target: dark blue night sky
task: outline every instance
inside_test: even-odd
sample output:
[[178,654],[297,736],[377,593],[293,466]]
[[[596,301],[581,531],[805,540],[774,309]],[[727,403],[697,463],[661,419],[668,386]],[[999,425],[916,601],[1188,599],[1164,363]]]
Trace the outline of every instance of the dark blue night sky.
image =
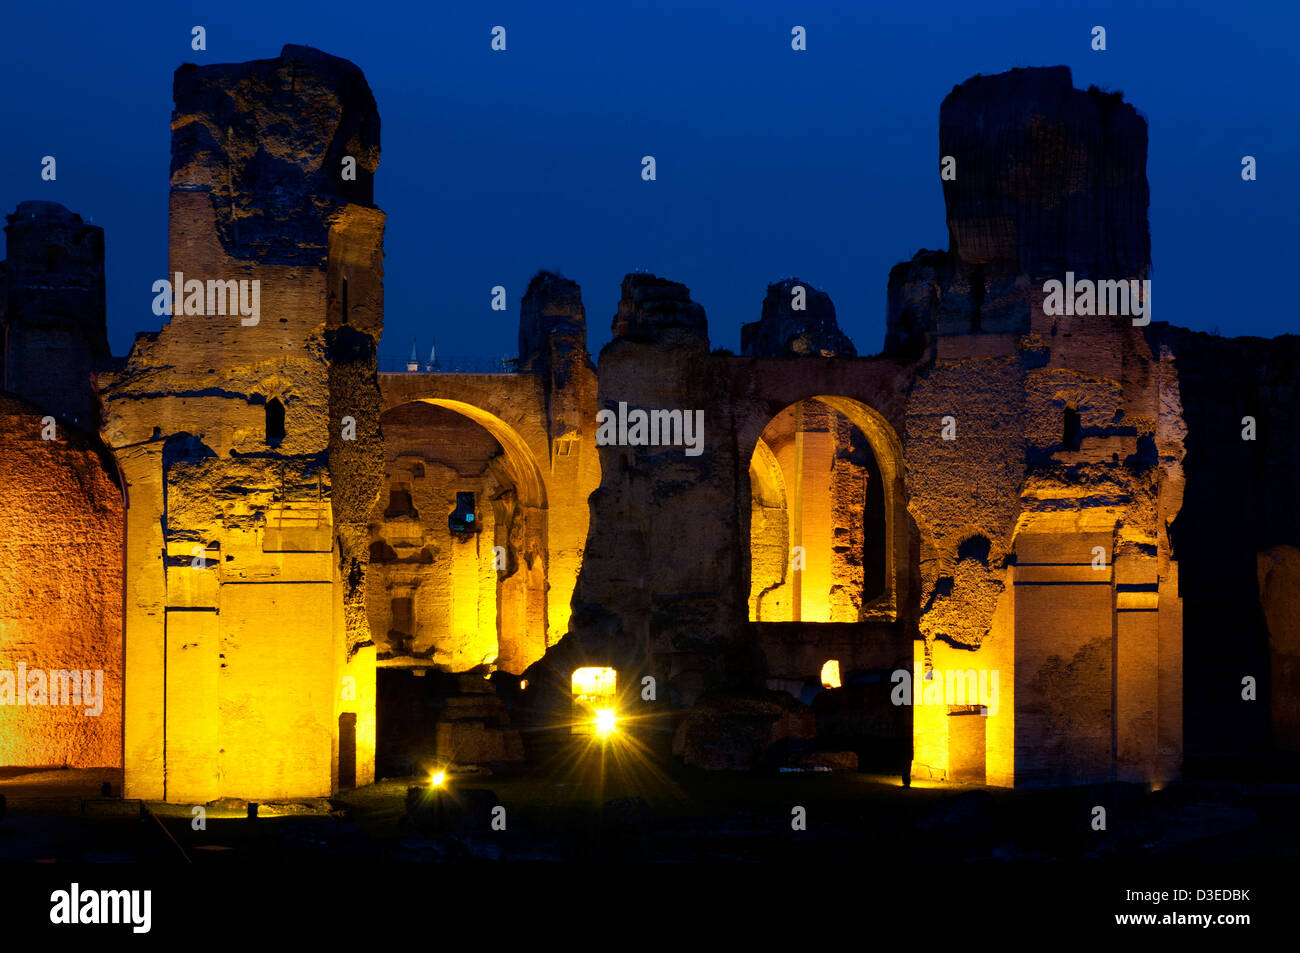
[[[1120,90],[1149,120],[1154,320],[1229,334],[1278,335],[1295,330],[1295,233],[1300,217],[1297,53],[1300,6],[1294,3],[1054,2],[836,4],[753,1],[700,10],[697,2],[398,4],[341,0],[80,5],[7,3],[0,43],[0,211],[27,199],[57,200],[106,229],[110,339],[115,354],[124,354],[136,331],[154,329],[151,283],[165,274],[172,72],[181,62],[216,63],[275,57],[286,42],[310,45],[351,60],[364,70],[380,107],[383,152],[375,198],[387,215],[385,356],[404,356],[416,337],[423,357],[435,336],[442,355],[514,354],[520,295],[538,268],[558,270],[582,284],[593,353],[608,340],[623,274],[640,268],[685,283],[708,313],[712,345],[738,350],[740,323],[757,319],[766,284],[793,273],[830,292],[842,326],[864,354],[882,348],[887,271],[920,249],[948,246],[938,169],[938,109],[943,96],[968,76],[1022,66],[1069,65],[1077,85]],[[508,288],[509,311],[490,311],[490,288]],[[642,182],[640,159],[649,153],[657,159],[658,181]],[[490,51],[491,27],[507,27],[508,52]],[[190,28],[207,27],[208,51],[190,51]],[[40,181],[40,158],[57,157],[58,181]],[[1241,181],[1241,157],[1257,157],[1259,181]],[[791,51],[790,29],[807,27],[808,51]],[[1108,51],[1090,50],[1090,29],[1106,26]]]

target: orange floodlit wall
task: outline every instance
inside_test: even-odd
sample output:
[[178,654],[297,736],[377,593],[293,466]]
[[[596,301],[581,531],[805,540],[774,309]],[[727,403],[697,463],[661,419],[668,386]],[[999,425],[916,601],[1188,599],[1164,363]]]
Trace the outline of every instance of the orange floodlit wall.
[[6,396],[0,399],[0,766],[118,767],[122,752],[122,544],[123,510],[121,490],[90,438],[57,423],[33,406]]

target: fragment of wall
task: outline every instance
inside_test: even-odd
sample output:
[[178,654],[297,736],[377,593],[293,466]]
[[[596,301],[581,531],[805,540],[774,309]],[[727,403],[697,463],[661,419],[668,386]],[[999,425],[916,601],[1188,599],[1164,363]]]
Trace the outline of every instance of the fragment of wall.
[[85,706],[43,704],[16,706],[16,696],[0,705],[0,765],[91,767],[120,766],[122,737],[122,579],[123,499],[115,471],[94,437],[60,424],[54,439],[42,439],[44,411],[11,397],[0,397],[0,575],[0,672],[12,673],[17,691],[17,667],[22,662],[28,670],[102,672],[102,711],[87,716]]

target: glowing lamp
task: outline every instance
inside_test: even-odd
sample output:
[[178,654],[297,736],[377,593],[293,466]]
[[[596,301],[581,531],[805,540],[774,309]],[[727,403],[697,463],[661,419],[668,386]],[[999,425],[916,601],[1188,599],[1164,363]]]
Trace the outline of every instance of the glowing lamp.
[[446,776],[444,771],[439,770],[433,773],[431,777],[431,787],[441,787],[445,782]]
[[597,710],[594,721],[595,732],[600,738],[605,738],[613,734],[615,730],[616,718],[616,711],[612,708],[602,708]]
[[615,695],[617,678],[615,669],[607,667],[585,667],[574,670],[571,681],[574,696],[599,696],[606,697]]
[[608,667],[584,667],[573,671],[571,679],[573,706],[572,732],[606,737],[613,731],[616,717],[614,704],[617,684],[617,675],[615,669]]
[[823,688],[841,688],[841,683],[840,667],[838,659],[832,659],[825,662],[821,670],[820,678]]

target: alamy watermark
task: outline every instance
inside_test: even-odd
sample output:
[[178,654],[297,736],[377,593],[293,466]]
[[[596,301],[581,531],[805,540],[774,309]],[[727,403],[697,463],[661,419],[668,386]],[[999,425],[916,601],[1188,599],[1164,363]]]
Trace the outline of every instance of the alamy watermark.
[[133,932],[138,934],[151,932],[152,891],[147,889],[117,890],[104,890],[82,889],[79,883],[73,882],[67,890],[57,890],[51,893],[50,923],[57,925],[110,925],[115,924],[130,925]]
[[946,670],[932,669],[924,674],[918,664],[914,674],[905,669],[895,670],[890,677],[895,686],[891,692],[891,701],[894,705],[981,706],[985,716],[996,716],[999,707],[998,694],[999,670]]
[[103,713],[103,670],[28,670],[25,662],[18,662],[16,670],[0,670],[0,706],[84,706],[83,715],[94,717]]
[[185,279],[183,272],[175,272],[173,283],[164,278],[154,282],[152,288],[155,295],[152,307],[154,315],[240,315],[242,326],[256,326],[260,321],[260,279],[234,279],[202,281],[198,279]]
[[700,456],[703,446],[704,410],[656,409],[648,411],[636,407],[629,412],[627,403],[620,400],[617,413],[610,409],[602,409],[597,414],[598,427],[596,439],[597,446],[685,446],[685,456]]
[[1046,281],[1043,286],[1044,295],[1043,310],[1045,315],[1116,316],[1133,316],[1133,326],[1146,326],[1151,320],[1151,279],[1108,280],[1094,281],[1085,278],[1076,282],[1073,271],[1067,271],[1064,282],[1054,279]]

